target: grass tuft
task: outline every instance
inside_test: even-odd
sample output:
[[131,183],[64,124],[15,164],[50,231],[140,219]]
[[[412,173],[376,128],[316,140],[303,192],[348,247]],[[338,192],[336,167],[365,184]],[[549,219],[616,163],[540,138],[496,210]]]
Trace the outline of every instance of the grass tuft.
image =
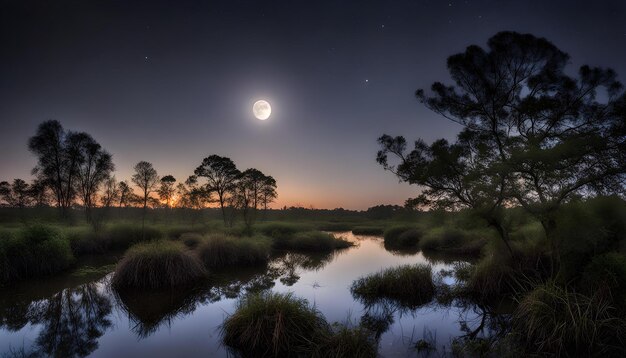
[[361,300],[367,305],[374,304],[382,300],[390,300],[404,307],[413,309],[429,302],[433,299],[436,288],[432,276],[432,267],[429,265],[417,264],[419,265],[405,265],[384,270],[366,277],[360,278],[353,282],[351,289],[352,294],[357,298]]
[[394,226],[384,231],[384,243],[385,249],[390,250],[399,250],[412,248],[417,246],[422,235],[422,232],[417,228],[413,226]]
[[351,242],[340,238],[336,238],[331,234],[318,231],[307,231],[305,232],[298,232],[289,237],[274,237],[274,241],[273,245],[275,249],[284,250],[315,251],[329,251],[346,248],[353,246]]
[[220,235],[211,235],[203,239],[196,249],[200,258],[205,265],[210,268],[216,268],[238,266],[252,266],[265,264],[269,259],[271,247],[269,239],[263,236],[245,237],[240,238]]
[[171,241],[155,241],[136,245],[129,249],[117,266],[111,284],[117,289],[131,288],[146,289],[169,289],[177,287],[189,286],[206,276],[206,272],[198,258],[187,250],[182,244]]
[[283,357],[306,356],[310,354],[313,345],[321,341],[329,334],[330,328],[321,314],[304,299],[296,298],[290,293],[284,294],[267,292],[258,294],[251,294],[244,297],[239,301],[235,312],[227,318],[221,327],[224,344],[239,351],[245,356],[268,356]]
[[539,286],[529,293],[520,303],[515,313],[514,321],[514,329],[519,335],[529,351],[554,356],[596,356],[600,355],[617,356],[624,353],[624,322],[614,316],[614,309],[602,295],[587,296],[582,295],[552,283],[548,283]]
[[334,358],[348,357],[361,358],[373,358],[377,357],[377,344],[371,333],[367,328],[359,327],[350,328],[342,324],[334,325],[332,334],[326,338],[322,344],[318,345],[316,351],[311,355],[315,357]]

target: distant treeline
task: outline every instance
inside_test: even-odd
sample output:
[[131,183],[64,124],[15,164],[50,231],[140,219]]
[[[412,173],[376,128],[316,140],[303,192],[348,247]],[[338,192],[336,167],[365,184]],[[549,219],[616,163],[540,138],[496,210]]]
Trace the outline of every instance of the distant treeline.
[[[150,162],[142,161],[136,164],[130,181],[117,181],[114,175],[115,168],[111,155],[88,133],[65,130],[59,121],[49,120],[39,124],[35,135],[28,140],[28,148],[37,158],[37,164],[32,171],[36,178],[30,184],[22,179],[14,179],[12,183],[6,181],[0,182],[0,205],[19,208],[55,206],[61,218],[66,219],[76,207],[80,207],[84,213],[86,220],[96,226],[103,216],[95,216],[96,208],[121,208],[142,207],[144,220],[148,208],[159,208],[202,209],[213,206],[219,206],[224,223],[232,226],[235,217],[241,214],[246,224],[250,225],[257,219],[257,209],[265,209],[277,198],[277,184],[274,178],[253,167],[240,171],[230,158],[214,155],[207,156],[186,180],[177,184],[177,179],[171,175],[160,176]],[[100,214],[109,212],[100,210]]]
[[[259,219],[263,221],[284,220],[302,220],[336,222],[352,221],[356,222],[368,220],[395,220],[402,221],[416,219],[424,213],[397,205],[378,205],[364,210],[349,210],[341,208],[331,209],[315,209],[300,207],[285,207],[278,209],[267,209],[261,213]],[[146,217],[147,222],[159,222],[168,221],[185,222],[193,224],[222,219],[222,213],[220,207],[206,208],[181,208],[177,207],[171,208],[158,207],[147,210]],[[60,218],[58,208],[50,206],[27,206],[19,208],[6,206],[0,207],[0,223],[30,222],[34,221],[47,222],[59,222]],[[143,215],[143,207],[100,207],[92,208],[92,217],[97,218],[105,217],[110,220],[141,220]],[[84,220],[84,208],[79,205],[68,210],[66,217],[61,220],[78,222]]]

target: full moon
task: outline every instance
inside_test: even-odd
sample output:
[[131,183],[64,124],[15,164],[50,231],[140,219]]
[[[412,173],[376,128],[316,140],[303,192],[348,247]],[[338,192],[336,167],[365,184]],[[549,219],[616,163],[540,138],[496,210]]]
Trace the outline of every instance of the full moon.
[[269,118],[271,114],[271,108],[270,103],[264,100],[259,100],[254,103],[253,108],[253,112],[255,117],[260,120],[265,120]]

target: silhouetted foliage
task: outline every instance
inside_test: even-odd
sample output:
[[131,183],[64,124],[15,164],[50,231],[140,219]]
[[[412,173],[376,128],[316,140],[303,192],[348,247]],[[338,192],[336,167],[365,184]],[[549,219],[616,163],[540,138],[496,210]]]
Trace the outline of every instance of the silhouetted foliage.
[[92,205],[92,200],[98,186],[106,179],[113,169],[111,157],[89,134],[82,132],[65,131],[60,123],[55,120],[49,120],[40,124],[35,135],[29,139],[29,148],[38,158],[38,164],[33,170],[40,183],[51,188],[56,200],[56,205],[60,208],[62,217],[66,217],[67,211],[73,203],[76,195],[80,193],[84,204],[89,209]]
[[137,185],[140,189],[142,194],[141,198],[143,207],[142,230],[145,226],[145,217],[151,193],[155,190],[159,182],[157,171],[153,167],[151,163],[144,161],[142,161],[135,165],[135,174],[133,174],[132,179],[133,183]]
[[113,176],[106,179],[104,183],[104,190],[102,195],[100,199],[102,204],[106,209],[114,205],[120,198],[120,183],[117,182],[116,178]]
[[228,201],[234,188],[240,172],[236,167],[233,161],[229,158],[216,155],[211,155],[203,160],[201,165],[195,169],[194,174],[198,177],[206,178],[207,182],[205,186],[205,190],[216,193],[218,197],[224,223],[227,224],[227,218],[225,208]]
[[76,148],[79,152],[78,175],[78,190],[85,208],[86,216],[88,221],[92,221],[91,213],[91,209],[95,204],[95,197],[99,188],[110,176],[114,169],[111,155],[100,146],[89,134],[83,133],[77,133],[74,139],[81,144]]
[[[425,204],[444,204],[451,207],[466,206],[474,209],[499,231],[506,243],[507,234],[500,207],[510,201],[520,204],[540,221],[549,237],[553,238],[556,210],[575,195],[588,195],[596,193],[623,193],[626,170],[626,96],[613,70],[581,66],[576,79],[563,72],[570,57],[545,39],[513,32],[500,32],[488,40],[488,50],[470,45],[465,52],[448,57],[448,69],[456,86],[447,86],[439,82],[432,84],[433,95],[426,95],[422,89],[416,92],[418,99],[433,111],[464,126],[455,143],[439,140],[429,145],[418,139],[412,152],[406,153],[406,140],[402,137],[383,136],[379,139],[382,149],[378,154],[378,162],[398,175],[401,180],[427,187],[419,199]],[[388,164],[388,153],[398,157],[400,165]],[[552,253],[556,256],[558,248],[553,239]]]
[[160,199],[164,201],[167,208],[171,208],[171,201],[173,196],[175,192],[175,188],[174,186],[176,179],[171,175],[167,175],[162,177],[160,181],[160,186],[158,192]]

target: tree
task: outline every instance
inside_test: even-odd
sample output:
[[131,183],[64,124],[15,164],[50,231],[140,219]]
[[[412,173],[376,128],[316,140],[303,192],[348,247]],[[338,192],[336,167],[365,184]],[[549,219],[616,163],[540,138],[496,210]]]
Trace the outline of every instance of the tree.
[[30,194],[30,186],[22,179],[14,179],[10,185],[7,181],[0,182],[0,197],[7,205],[11,207],[22,208],[30,205],[32,201]]
[[133,194],[132,189],[129,185],[127,181],[122,181],[118,183],[119,198],[119,202],[118,207],[126,207],[130,206],[132,202],[131,197]]
[[88,221],[92,220],[91,210],[95,205],[95,197],[100,186],[109,178],[114,169],[111,154],[105,150],[89,135],[85,133],[77,133],[74,139],[77,143],[77,148],[80,159],[77,172],[79,192],[85,209],[86,216]]
[[264,213],[265,214],[267,213],[268,205],[276,200],[277,196],[277,190],[276,192],[277,185],[276,180],[271,176],[265,176],[260,189],[261,195],[261,204],[263,205]]
[[182,208],[202,209],[209,203],[211,202],[211,192],[205,189],[207,188],[198,185],[197,177],[193,175],[188,177],[184,183],[179,183],[176,188],[176,192],[179,198],[177,205]]
[[[613,70],[581,66],[576,77],[567,76],[564,71],[570,57],[545,39],[513,32],[501,32],[489,39],[487,50],[477,46],[469,46],[465,52],[448,57],[448,69],[455,85],[447,86],[439,82],[432,84],[432,94],[427,96],[423,90],[416,91],[417,98],[431,110],[465,127],[458,142],[466,135],[473,139],[470,148],[479,148],[486,160],[484,171],[493,180],[487,181],[489,188],[486,193],[500,187],[498,200],[513,200],[534,215],[542,224],[552,244],[553,258],[558,257],[558,245],[554,236],[555,213],[562,204],[574,197],[606,192],[623,192],[626,169],[626,96]],[[472,188],[484,179],[467,181],[469,173],[485,174],[473,170],[457,177],[466,181],[455,181],[458,186],[454,198],[461,200],[461,194],[475,192]],[[416,158],[406,157],[422,169],[419,154]],[[420,172],[416,177],[432,179],[427,172]],[[391,141],[386,151],[393,152],[395,144]],[[461,162],[471,164],[470,156]]]
[[114,176],[113,176],[104,181],[104,191],[101,197],[101,203],[105,208],[109,208],[113,206],[115,202],[119,199],[120,195],[120,186]]
[[6,181],[2,181],[1,183],[0,181],[0,198],[3,202],[4,200],[4,205],[11,206],[12,196],[10,183]]
[[[457,141],[451,145],[446,139],[437,140],[430,145],[421,140],[416,140],[413,150],[407,153],[407,144],[404,137],[381,136],[378,141],[382,148],[377,155],[377,161],[387,170],[391,171],[403,181],[420,186],[425,188],[417,198],[407,200],[407,205],[414,207],[425,207],[457,210],[463,208],[469,208],[498,232],[500,237],[512,256],[513,255],[504,221],[503,204],[507,201],[508,175],[494,162],[493,149],[489,141],[484,141],[480,133],[467,129],[458,135]],[[389,155],[393,155],[399,163],[395,165],[389,162]]]
[[135,173],[132,177],[132,182],[139,187],[142,194],[141,198],[143,206],[142,225],[142,237],[145,233],[145,218],[151,193],[153,193],[159,182],[159,178],[157,172],[153,167],[151,163],[144,161],[142,161],[134,166]]
[[225,225],[227,224],[227,218],[225,208],[228,200],[231,195],[240,174],[233,161],[229,158],[216,155],[211,155],[203,160],[201,165],[195,169],[194,174],[198,177],[206,178],[207,182],[204,189],[210,192],[215,192],[221,209],[223,218]]
[[30,186],[29,195],[32,201],[34,206],[39,207],[48,206],[50,201],[49,192],[47,186],[41,181],[36,179]]
[[256,219],[257,210],[259,203],[262,199],[261,192],[263,183],[267,177],[262,172],[257,169],[251,168],[242,172],[236,182],[234,195],[233,196],[235,204],[233,206],[240,208],[242,210],[244,221],[248,227],[251,227]]
[[29,150],[38,157],[38,162],[32,173],[37,176],[38,182],[50,188],[54,194],[56,201],[56,205],[60,208],[62,217],[66,217],[68,210],[72,205],[77,194],[81,196],[88,218],[98,187],[110,174],[114,168],[110,154],[104,150],[89,134],[82,132],[65,131],[60,123],[55,120],[49,120],[40,124],[35,135],[29,139]]
[[57,206],[60,209],[62,217],[67,217],[67,211],[74,199],[76,194],[75,182],[77,173],[77,168],[80,161],[80,151],[76,149],[76,136],[73,132],[66,133],[60,123],[55,120],[48,120],[39,125],[35,136],[30,138],[28,144],[29,150],[38,157],[38,162],[33,172],[43,184],[51,188],[54,194]]
[[160,182],[160,186],[158,192],[160,199],[165,202],[167,208],[169,209],[171,206],[171,201],[173,196],[175,192],[175,188],[174,186],[176,179],[171,175],[167,175],[162,177]]

